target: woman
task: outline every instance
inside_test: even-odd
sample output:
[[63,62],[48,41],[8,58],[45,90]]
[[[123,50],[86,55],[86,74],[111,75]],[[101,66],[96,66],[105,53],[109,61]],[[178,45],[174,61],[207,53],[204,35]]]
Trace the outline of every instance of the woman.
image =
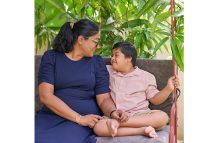
[[121,121],[127,121],[128,118],[123,111],[117,110],[109,94],[109,76],[103,60],[100,56],[93,56],[95,51],[99,46],[100,35],[98,26],[90,20],[84,19],[74,23],[66,22],[61,28],[53,43],[53,50],[46,51],[43,56],[41,62],[38,79],[39,91],[39,95],[41,102],[45,105],[36,116],[35,123],[35,143],[96,143],[95,135],[93,133],[92,129],[101,117],[101,109],[105,115]]

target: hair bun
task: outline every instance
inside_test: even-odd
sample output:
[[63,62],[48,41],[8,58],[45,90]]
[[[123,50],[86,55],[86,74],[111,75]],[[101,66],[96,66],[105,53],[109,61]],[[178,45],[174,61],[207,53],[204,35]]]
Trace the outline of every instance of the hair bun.
[[75,22],[70,22],[70,26],[72,30],[73,29],[74,23]]

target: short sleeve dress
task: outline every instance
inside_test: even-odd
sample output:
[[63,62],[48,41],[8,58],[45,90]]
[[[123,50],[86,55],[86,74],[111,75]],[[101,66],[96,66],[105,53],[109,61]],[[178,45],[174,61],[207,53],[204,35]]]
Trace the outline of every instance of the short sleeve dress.
[[[74,61],[68,58],[65,54],[56,52],[51,50],[45,52],[42,58],[39,71],[38,80],[38,84],[45,82],[54,85],[54,95],[56,96],[64,102],[71,108],[75,111],[82,115],[92,114],[103,115],[99,108],[96,101],[96,96],[103,93],[110,93],[109,84],[109,75],[107,70],[103,59],[99,56],[85,57],[78,61]],[[92,129],[88,127],[81,126],[73,122],[63,118],[54,113],[50,109],[45,106],[37,113],[35,120],[35,143],[95,143],[96,139]]]

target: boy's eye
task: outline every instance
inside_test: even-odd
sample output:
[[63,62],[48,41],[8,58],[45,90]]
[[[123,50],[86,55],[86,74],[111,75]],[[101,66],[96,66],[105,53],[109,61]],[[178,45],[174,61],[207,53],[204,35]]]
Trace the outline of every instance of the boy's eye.
[[114,53],[116,54],[112,54],[111,57],[118,57],[120,55],[118,54]]

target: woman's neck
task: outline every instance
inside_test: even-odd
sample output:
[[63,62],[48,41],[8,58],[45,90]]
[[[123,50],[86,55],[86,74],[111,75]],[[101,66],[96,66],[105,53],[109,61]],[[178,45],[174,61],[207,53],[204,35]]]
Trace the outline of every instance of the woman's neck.
[[77,61],[83,58],[84,57],[83,54],[81,54],[78,50],[74,49],[74,50],[68,53],[65,53],[65,55],[69,58],[74,61]]

